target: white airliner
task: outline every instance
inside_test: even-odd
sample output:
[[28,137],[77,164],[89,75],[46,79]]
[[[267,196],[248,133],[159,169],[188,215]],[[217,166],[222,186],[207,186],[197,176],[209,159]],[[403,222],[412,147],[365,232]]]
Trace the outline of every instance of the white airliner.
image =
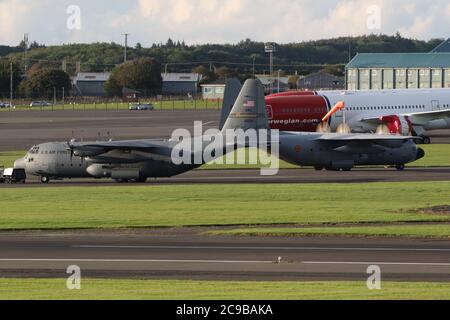
[[336,130],[344,121],[352,131],[357,133],[376,132],[380,125],[384,125],[390,133],[397,134],[422,136],[425,143],[430,143],[430,139],[426,135],[426,131],[433,130],[450,129],[450,89],[424,89],[422,90],[394,90],[372,91],[345,91],[291,92],[266,96],[266,102],[270,117],[271,128],[287,131],[315,131],[325,115],[339,102],[344,102],[345,107],[337,112],[330,118],[329,123],[332,130]]

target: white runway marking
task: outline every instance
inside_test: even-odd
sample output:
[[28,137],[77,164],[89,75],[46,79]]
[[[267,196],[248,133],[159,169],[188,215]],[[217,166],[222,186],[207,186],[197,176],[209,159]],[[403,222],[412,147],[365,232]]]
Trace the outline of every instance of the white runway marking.
[[151,260],[129,259],[0,259],[0,262],[78,262],[95,263],[99,262],[108,263],[187,263],[210,264],[218,264],[222,263],[229,264],[274,264],[274,261],[242,261],[220,260]]
[[340,262],[310,261],[305,261],[307,262],[302,262],[303,264],[318,265],[365,265],[363,266],[370,265],[388,265],[409,266],[441,266],[450,267],[450,263],[425,263],[403,262],[351,262]]
[[182,249],[191,250],[206,250],[210,249],[219,250],[244,250],[267,251],[271,250],[298,251],[382,251],[391,252],[395,251],[400,252],[402,251],[407,252],[450,252],[450,248],[400,248],[362,248],[342,247],[344,248],[320,247],[235,247],[225,246],[221,247],[195,246],[119,246],[97,245],[74,245],[73,248],[96,249],[157,249],[178,250]]

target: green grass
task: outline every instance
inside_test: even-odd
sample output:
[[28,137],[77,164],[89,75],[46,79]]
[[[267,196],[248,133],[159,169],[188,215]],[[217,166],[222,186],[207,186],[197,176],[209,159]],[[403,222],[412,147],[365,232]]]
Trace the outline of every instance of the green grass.
[[82,279],[81,290],[70,291],[66,288],[66,279],[45,279],[41,280],[27,279],[0,279],[0,300],[117,300],[121,299],[128,300],[230,300],[238,301],[255,300],[375,300],[379,299],[394,300],[450,300],[450,283],[428,283],[382,282],[382,290],[368,290],[365,281],[339,282],[245,282],[171,281],[131,280],[102,280]]
[[25,156],[24,155],[26,154],[26,151],[12,151],[8,152],[0,152],[0,166],[4,166],[5,168],[10,167],[12,167],[15,161],[20,158]]
[[214,231],[206,233],[209,235],[222,235],[245,236],[277,236],[284,237],[307,236],[340,236],[363,237],[398,237],[421,238],[431,238],[450,239],[450,224],[430,224],[418,225],[410,224],[412,225],[384,226],[362,226],[340,227],[299,228],[251,228],[230,230]]
[[[31,107],[29,105],[17,105],[13,111],[27,111],[32,110],[52,111],[71,110],[84,111],[103,110],[107,111],[122,110],[128,110],[129,106],[129,103],[115,102],[109,103],[84,103],[68,104],[70,103],[63,104],[61,103],[54,106],[42,107]],[[158,101],[141,101],[144,103],[152,103],[157,110],[220,110],[223,102],[215,100],[164,100],[160,100]],[[9,112],[10,110],[5,108],[0,110],[4,112]]]
[[409,222],[427,221],[432,222],[450,221],[450,216],[420,213],[415,209],[433,206],[448,205],[450,197],[450,182],[417,182],[411,183],[336,184],[276,185],[271,184],[251,185],[176,185],[97,187],[69,187],[41,188],[0,188],[2,204],[0,216],[0,229],[112,228],[135,227],[162,227],[228,225],[306,224],[340,223]]
[[420,147],[425,150],[426,154],[424,158],[413,163],[409,164],[409,166],[414,167],[450,167],[450,144],[433,144],[429,145],[421,145]]

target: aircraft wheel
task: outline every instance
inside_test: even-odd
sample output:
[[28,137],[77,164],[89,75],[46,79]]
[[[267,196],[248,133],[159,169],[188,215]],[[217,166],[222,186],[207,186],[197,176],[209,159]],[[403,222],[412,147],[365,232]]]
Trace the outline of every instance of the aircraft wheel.
[[342,170],[345,172],[349,172],[353,169],[351,168],[343,168]]
[[423,142],[422,143],[426,145],[432,144],[431,143],[431,138],[430,138],[426,136],[422,136],[423,140],[422,140]]
[[399,165],[396,165],[396,169],[399,171],[404,171],[406,168],[407,167],[403,164]]
[[320,166],[316,166],[313,168],[317,171],[321,171],[325,168]]
[[41,183],[48,184],[50,182],[50,178],[46,176],[42,176],[40,180],[41,180]]
[[141,177],[134,182],[139,183],[146,183],[147,182],[147,178],[145,177]]

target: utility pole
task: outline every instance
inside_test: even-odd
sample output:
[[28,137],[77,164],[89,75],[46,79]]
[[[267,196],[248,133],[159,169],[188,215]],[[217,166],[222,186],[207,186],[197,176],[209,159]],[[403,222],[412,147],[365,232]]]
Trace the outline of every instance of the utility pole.
[[278,70],[278,88],[276,89],[278,89],[277,93],[280,93],[280,74],[282,70]]
[[56,104],[56,87],[54,87],[54,94],[53,101],[54,99],[53,103],[53,106],[57,105]]
[[349,58],[349,63],[351,62],[352,58],[352,45],[351,38],[349,38],[349,52],[348,50]]
[[62,87],[62,102],[64,106],[65,103],[65,87]]
[[256,57],[257,56],[253,55],[253,74],[254,78],[256,73],[255,72],[255,63]]
[[24,36],[24,73],[26,73],[28,68],[27,55],[28,48],[29,44],[29,38],[28,33],[25,33]]
[[274,43],[267,43],[265,46],[265,52],[268,53],[269,53],[270,63],[270,75],[269,79],[270,85],[270,93],[273,93],[273,55],[275,51],[276,53],[276,48]]
[[126,33],[124,34],[123,35],[125,39],[124,57],[124,62],[127,62],[127,54],[128,40],[128,36],[131,34]]
[[11,60],[10,65],[10,103],[9,107],[11,111],[12,110],[13,96],[13,64]]

